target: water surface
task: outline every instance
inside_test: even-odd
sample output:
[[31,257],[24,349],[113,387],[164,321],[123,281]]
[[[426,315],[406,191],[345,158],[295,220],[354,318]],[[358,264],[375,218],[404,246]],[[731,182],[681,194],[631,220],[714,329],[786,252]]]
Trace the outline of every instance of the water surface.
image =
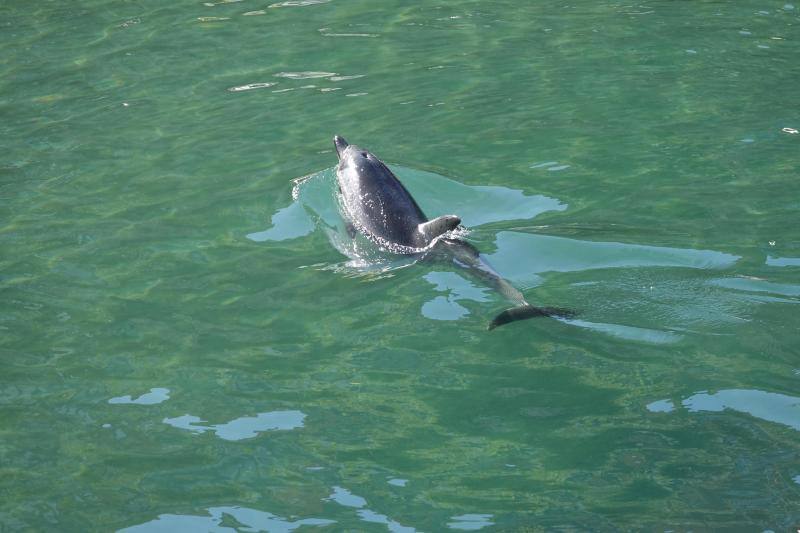
[[[800,523],[800,338],[800,271],[797,74],[800,7],[784,1],[605,3],[510,2],[418,3],[329,1],[92,2],[6,2],[0,9],[0,200],[0,529],[15,531],[208,531],[685,530],[785,530]],[[452,265],[399,260],[353,265],[331,195],[334,133],[370,149],[394,168],[429,216],[458,213],[469,228],[465,237],[532,302],[580,310],[574,320],[529,320],[486,332],[487,324],[508,302]]]

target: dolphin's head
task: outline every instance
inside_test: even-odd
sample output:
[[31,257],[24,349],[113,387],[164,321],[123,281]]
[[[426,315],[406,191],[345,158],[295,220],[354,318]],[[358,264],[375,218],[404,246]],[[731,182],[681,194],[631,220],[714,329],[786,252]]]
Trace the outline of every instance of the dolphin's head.
[[344,138],[336,134],[333,139],[334,145],[336,149],[338,156],[340,160],[349,144]]
[[335,135],[333,140],[339,159],[338,169],[343,170],[347,168],[351,168],[356,169],[360,172],[364,172],[366,169],[383,167],[383,165],[379,159],[367,150],[358,146],[349,144],[342,136]]

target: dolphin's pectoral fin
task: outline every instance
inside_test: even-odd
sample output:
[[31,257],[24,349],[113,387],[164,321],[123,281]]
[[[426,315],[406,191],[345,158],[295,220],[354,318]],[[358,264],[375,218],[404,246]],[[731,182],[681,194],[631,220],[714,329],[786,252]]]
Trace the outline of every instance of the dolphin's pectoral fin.
[[530,305],[521,305],[506,310],[496,316],[488,326],[489,331],[496,328],[496,327],[516,321],[537,317],[552,317],[573,318],[577,313],[573,310],[550,307],[537,307]]
[[418,225],[418,231],[424,235],[429,241],[441,235],[446,232],[454,229],[461,223],[461,219],[457,216],[453,215],[444,215]]

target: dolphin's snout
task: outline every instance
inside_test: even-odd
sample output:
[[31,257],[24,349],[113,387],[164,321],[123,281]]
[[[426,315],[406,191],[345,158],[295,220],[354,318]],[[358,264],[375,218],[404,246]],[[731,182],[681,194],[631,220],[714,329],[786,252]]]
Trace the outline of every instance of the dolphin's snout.
[[346,140],[342,137],[338,135],[334,135],[333,141],[339,158],[340,160],[344,151],[349,145]]

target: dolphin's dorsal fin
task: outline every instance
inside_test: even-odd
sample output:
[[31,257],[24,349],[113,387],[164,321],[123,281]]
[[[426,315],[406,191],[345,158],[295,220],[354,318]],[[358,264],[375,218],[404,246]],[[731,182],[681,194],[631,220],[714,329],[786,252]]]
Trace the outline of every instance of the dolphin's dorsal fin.
[[453,215],[444,215],[418,225],[418,231],[424,235],[426,239],[430,241],[446,232],[454,229],[461,223],[461,219],[457,216]]

